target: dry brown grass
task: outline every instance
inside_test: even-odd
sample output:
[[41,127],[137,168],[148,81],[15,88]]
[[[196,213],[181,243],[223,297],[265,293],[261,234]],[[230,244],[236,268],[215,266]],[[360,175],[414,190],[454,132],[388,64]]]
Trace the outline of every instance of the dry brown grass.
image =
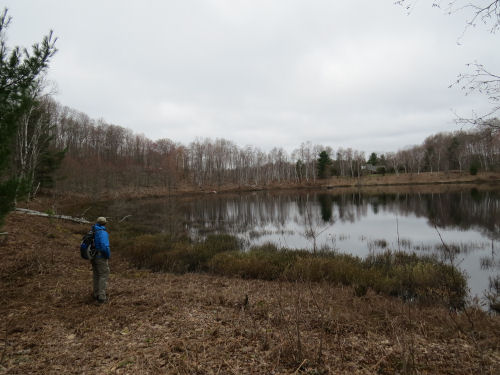
[[398,191],[405,186],[410,187],[418,185],[468,184],[474,183],[483,185],[492,184],[498,185],[500,178],[500,172],[481,172],[474,176],[465,172],[452,171],[448,172],[432,172],[380,175],[376,174],[363,176],[359,178],[343,177],[334,177],[327,179],[312,181],[278,183],[276,182],[263,185],[226,183],[221,186],[213,185],[196,186],[188,183],[180,183],[175,187],[171,188],[165,187],[137,187],[117,188],[110,190],[103,190],[97,195],[93,193],[85,194],[69,192],[50,192],[57,200],[90,199],[108,200],[125,199],[187,195],[239,192],[262,190],[275,191],[279,190],[319,188],[329,187],[334,188],[375,188],[379,187],[385,191],[387,186],[398,187]]
[[352,288],[336,288],[324,283],[273,282],[193,274],[177,275],[133,269],[114,252],[111,262],[112,273],[109,288],[109,303],[96,307],[91,298],[91,272],[89,263],[79,258],[78,243],[86,227],[80,225],[12,213],[7,219],[8,238],[0,243],[0,283],[1,287],[0,302],[0,373],[25,374],[117,373],[122,374],[384,374],[406,373],[433,374],[500,374],[500,319],[473,310],[474,334],[465,316],[453,314],[441,308],[410,306],[397,299],[379,296],[369,291],[365,297],[355,297]]

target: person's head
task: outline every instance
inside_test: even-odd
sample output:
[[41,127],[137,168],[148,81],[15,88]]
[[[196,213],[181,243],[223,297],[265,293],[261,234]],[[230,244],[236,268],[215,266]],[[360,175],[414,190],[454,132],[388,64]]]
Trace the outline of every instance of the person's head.
[[97,224],[101,225],[105,225],[107,222],[106,218],[104,217],[98,217],[96,221]]

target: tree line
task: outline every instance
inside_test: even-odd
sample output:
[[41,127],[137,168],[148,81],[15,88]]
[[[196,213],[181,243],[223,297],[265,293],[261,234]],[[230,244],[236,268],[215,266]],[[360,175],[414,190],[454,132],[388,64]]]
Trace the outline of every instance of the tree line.
[[[28,175],[31,182],[30,193],[35,194],[39,187],[55,187],[61,191],[94,192],[124,188],[158,187],[172,189],[184,184],[202,187],[217,187],[228,184],[241,186],[266,185],[276,183],[305,183],[314,182],[318,179],[334,177],[358,177],[368,173],[409,173],[457,171],[475,173],[479,171],[498,171],[500,167],[500,132],[493,127],[434,134],[426,138],[422,144],[409,147],[395,152],[373,153],[367,158],[364,152],[348,148],[339,148],[335,150],[328,146],[304,142],[290,153],[278,146],[267,152],[252,146],[241,147],[226,139],[197,139],[186,145],[167,138],[154,141],[123,127],[92,119],[84,113],[61,105],[48,96],[43,96],[23,115],[15,139],[12,170],[18,175]],[[499,119],[492,119],[493,124],[499,124]]]
[[[64,159],[56,175],[58,179],[56,186],[63,191],[97,191],[108,189],[152,187],[175,188],[183,184],[202,187],[213,187],[229,184],[241,186],[266,185],[276,183],[302,183],[315,182],[318,178],[341,177],[358,177],[368,173],[409,173],[458,171],[476,173],[480,171],[498,171],[500,164],[500,132],[493,127],[434,134],[427,137],[423,143],[397,151],[378,154],[372,153],[367,160],[364,152],[347,148],[333,149],[327,146],[305,142],[290,153],[278,146],[267,152],[252,146],[241,147],[226,139],[197,139],[186,145],[166,138],[154,141],[140,134],[135,134],[129,129],[99,120],[93,120],[83,113],[60,105],[48,99],[42,102],[44,110],[51,111],[44,117],[53,121],[49,129],[52,148],[56,152],[66,151]],[[500,121],[493,118],[492,123],[496,124]]]
[[[30,177],[29,194],[34,194],[42,187],[56,188],[62,192],[87,192],[96,193],[106,190],[149,188],[173,189],[185,185],[203,188],[215,188],[229,184],[246,187],[283,183],[314,183],[318,179],[334,177],[358,177],[370,173],[409,173],[457,171],[475,173],[479,171],[498,171],[500,167],[500,132],[493,126],[432,135],[426,138],[422,144],[409,147],[395,152],[373,153],[367,158],[364,152],[342,147],[335,150],[328,146],[304,142],[290,153],[278,146],[267,152],[253,146],[240,147],[228,139],[196,139],[185,145],[167,138],[154,141],[129,129],[100,120],[94,120],[82,112],[63,106],[46,95],[39,98],[20,118],[13,149],[11,170],[17,175]],[[498,126],[499,120],[494,118],[491,123]]]

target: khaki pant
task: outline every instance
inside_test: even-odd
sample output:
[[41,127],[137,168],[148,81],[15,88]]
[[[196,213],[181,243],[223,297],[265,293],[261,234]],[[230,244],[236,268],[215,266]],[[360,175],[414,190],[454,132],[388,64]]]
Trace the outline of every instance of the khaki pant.
[[110,271],[107,259],[101,258],[95,258],[91,261],[93,273],[93,293],[95,297],[102,301],[106,300],[106,294],[107,282],[109,275]]

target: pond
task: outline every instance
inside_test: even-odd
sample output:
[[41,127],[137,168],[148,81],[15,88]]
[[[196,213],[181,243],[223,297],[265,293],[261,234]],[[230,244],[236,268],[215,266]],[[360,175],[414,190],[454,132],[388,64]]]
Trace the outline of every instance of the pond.
[[224,232],[234,234],[243,240],[247,248],[269,242],[291,249],[325,249],[353,254],[361,257],[386,250],[414,252],[420,255],[434,255],[448,263],[452,262],[467,273],[471,295],[482,297],[486,291],[491,290],[500,273],[500,188],[462,186],[440,186],[388,188],[347,190],[314,190],[268,192],[264,191],[238,194],[210,194],[193,197],[133,200],[124,202],[113,202],[106,208],[108,216],[118,218],[132,215],[128,218],[146,231],[176,232],[180,228],[187,229],[193,238],[202,237],[211,232]]

